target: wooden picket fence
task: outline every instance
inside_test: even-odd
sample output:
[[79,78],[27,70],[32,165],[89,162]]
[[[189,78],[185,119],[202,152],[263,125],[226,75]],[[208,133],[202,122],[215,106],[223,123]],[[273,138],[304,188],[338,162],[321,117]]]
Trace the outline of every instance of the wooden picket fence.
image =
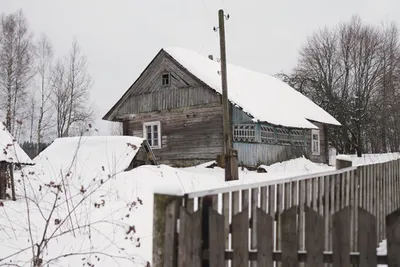
[[[374,266],[378,263],[387,263],[391,266],[400,266],[400,227],[400,160],[358,167],[352,167],[337,171],[302,176],[294,178],[248,185],[240,185],[232,187],[189,194],[183,197],[155,195],[153,259],[153,267],[165,266],[178,267],[189,266],[250,266],[254,267],[275,266]],[[376,250],[377,244],[388,236],[388,256],[377,256]]]

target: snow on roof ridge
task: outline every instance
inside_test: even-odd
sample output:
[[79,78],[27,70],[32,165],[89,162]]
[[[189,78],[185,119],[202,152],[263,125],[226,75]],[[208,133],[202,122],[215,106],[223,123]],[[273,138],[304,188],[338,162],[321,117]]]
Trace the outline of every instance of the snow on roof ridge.
[[34,160],[36,164],[36,169],[49,173],[67,173],[73,164],[74,174],[81,177],[93,177],[104,174],[104,171],[109,172],[121,172],[128,168],[130,164],[138,152],[144,140],[143,138],[132,136],[78,136],[76,137],[70,137],[58,138],[38,155]]
[[[228,87],[229,100],[234,104],[242,108],[244,112],[251,114],[254,118],[254,121],[262,121],[277,125],[299,128],[318,128],[308,120],[310,120],[335,125],[341,125],[338,121],[308,98],[284,82],[273,76],[227,63]],[[204,56],[199,53],[184,48],[174,47],[170,47],[162,49],[167,53],[185,68],[206,84],[218,92],[222,93],[219,71],[220,67],[219,63]]]
[[16,163],[26,165],[34,165],[33,161],[30,158],[15,140],[13,136],[12,136],[6,128],[5,123],[1,121],[0,122],[0,161],[4,161],[10,163]]

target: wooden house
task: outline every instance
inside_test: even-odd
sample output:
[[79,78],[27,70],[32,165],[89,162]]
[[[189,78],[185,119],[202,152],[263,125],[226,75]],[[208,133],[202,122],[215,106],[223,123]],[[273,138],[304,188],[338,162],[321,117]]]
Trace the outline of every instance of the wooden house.
[[[9,132],[6,128],[4,123],[0,122],[0,199],[13,198],[15,201],[15,191],[13,175],[14,166],[30,165],[34,164],[27,154],[23,150]],[[7,196],[7,188],[11,188],[12,194],[13,195]]]
[[[142,136],[147,139],[154,151],[157,160],[161,163],[179,166],[186,166],[214,160],[223,152],[223,128],[222,119],[220,63],[216,60],[182,48],[167,48],[160,51],[120,99],[102,119],[106,120],[123,122],[123,135]],[[285,83],[272,76],[227,64],[228,94],[231,105],[232,128],[234,149],[238,149],[238,161],[240,165],[253,166],[268,164],[301,156],[305,156],[316,162],[328,162],[328,150],[327,127],[341,125],[337,120],[309,99]]]

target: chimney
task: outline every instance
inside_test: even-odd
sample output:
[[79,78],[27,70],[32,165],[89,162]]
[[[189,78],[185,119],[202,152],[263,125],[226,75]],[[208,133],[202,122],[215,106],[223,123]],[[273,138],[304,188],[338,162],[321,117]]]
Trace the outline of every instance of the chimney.
[[213,60],[213,55],[209,55],[208,58],[211,60]]

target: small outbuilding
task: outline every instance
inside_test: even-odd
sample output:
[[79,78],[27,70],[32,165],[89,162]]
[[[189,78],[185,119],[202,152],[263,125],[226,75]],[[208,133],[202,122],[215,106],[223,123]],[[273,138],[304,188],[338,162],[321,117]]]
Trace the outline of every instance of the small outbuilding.
[[[26,154],[13,137],[6,128],[5,124],[2,122],[0,122],[0,184],[0,199],[4,199],[11,198],[14,200],[16,199],[13,173],[15,166],[19,167],[25,165],[32,165],[34,164],[30,157]],[[11,189],[11,197],[7,192],[7,188]]]
[[130,136],[83,136],[81,137],[72,137],[58,138],[38,155],[34,160],[37,174],[45,173],[44,177],[54,179],[53,183],[65,176],[74,179],[83,179],[89,177],[100,179],[109,175],[113,176],[121,172],[128,171],[143,165],[157,165],[153,152],[147,140],[142,138]]

